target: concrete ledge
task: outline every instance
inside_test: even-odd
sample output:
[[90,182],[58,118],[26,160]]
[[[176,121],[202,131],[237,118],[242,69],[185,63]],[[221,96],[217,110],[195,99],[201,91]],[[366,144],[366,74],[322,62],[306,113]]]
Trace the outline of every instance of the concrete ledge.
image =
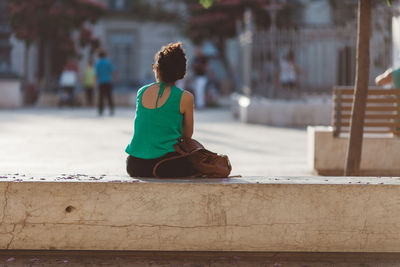
[[397,205],[400,192],[400,178],[334,178],[318,177],[308,178],[277,177],[263,178],[259,177],[206,180],[159,180],[153,179],[139,180],[127,178],[120,179],[104,176],[67,175],[55,176],[25,176],[16,174],[0,176],[0,249],[118,250],[210,251],[267,251],[362,252],[400,252],[400,210]]
[[0,80],[0,108],[17,108],[21,107],[22,103],[21,84],[19,80],[13,79],[4,79]]
[[245,96],[235,95],[232,98],[232,112],[235,117],[239,117],[242,122],[249,123],[265,124],[275,126],[290,126],[303,127],[309,125],[329,125],[331,121],[332,102],[331,98],[310,96],[309,98],[303,99],[293,99],[289,100],[279,99],[271,99],[255,97],[249,98]]
[[[343,175],[344,171],[345,160],[348,141],[348,137],[333,137],[333,127],[317,126],[317,127],[307,127],[308,137],[308,156],[309,168],[321,175]],[[362,156],[360,169],[362,175],[375,176],[400,176],[400,159],[399,155],[400,147],[400,138],[394,137],[390,134],[386,136],[382,135],[371,135],[364,135],[363,143]]]

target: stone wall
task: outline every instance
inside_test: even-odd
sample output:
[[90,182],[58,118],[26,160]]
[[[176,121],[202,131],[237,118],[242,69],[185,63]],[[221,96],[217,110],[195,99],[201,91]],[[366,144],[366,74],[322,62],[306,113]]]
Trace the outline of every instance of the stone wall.
[[123,177],[58,176],[48,177],[38,176],[4,175],[0,184],[0,249],[89,250],[147,250],[170,251],[299,251],[328,252],[400,252],[400,211],[396,200],[400,194],[400,181],[395,178],[372,178],[278,177],[264,177],[221,179],[171,180],[144,179],[140,180]]

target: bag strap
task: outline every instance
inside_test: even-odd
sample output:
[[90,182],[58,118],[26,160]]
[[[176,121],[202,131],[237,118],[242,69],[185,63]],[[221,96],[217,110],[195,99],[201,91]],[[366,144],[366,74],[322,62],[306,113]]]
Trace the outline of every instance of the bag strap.
[[200,150],[202,150],[202,148],[199,148],[194,150],[189,153],[187,153],[183,151],[178,147],[180,146],[175,146],[177,147],[174,147],[180,155],[169,157],[165,159],[159,161],[153,168],[153,173],[154,177],[158,178],[162,178],[161,177],[157,175],[157,170],[160,165],[169,161],[175,160],[178,159],[187,157]]
[[188,156],[194,153],[195,152],[202,150],[204,150],[204,148],[198,148],[194,149],[190,152],[186,152],[182,150],[178,144],[175,144],[174,147],[175,151],[182,155],[186,155]]
[[204,148],[200,147],[197,148],[192,150],[191,152],[186,152],[181,149],[179,145],[179,143],[183,142],[186,139],[180,138],[178,139],[178,143],[174,144],[174,148],[180,155],[169,157],[165,159],[159,161],[153,168],[153,174],[156,178],[160,178],[161,177],[157,175],[157,170],[160,165],[164,163],[169,161],[187,157],[191,155],[196,152],[197,152],[201,150],[205,150]]
[[187,157],[188,155],[189,154],[184,154],[182,155],[183,154],[167,158],[160,161],[153,167],[153,173],[154,177],[159,178],[161,177],[158,175],[157,174],[157,170],[160,165],[164,163],[169,161],[174,160],[181,158]]

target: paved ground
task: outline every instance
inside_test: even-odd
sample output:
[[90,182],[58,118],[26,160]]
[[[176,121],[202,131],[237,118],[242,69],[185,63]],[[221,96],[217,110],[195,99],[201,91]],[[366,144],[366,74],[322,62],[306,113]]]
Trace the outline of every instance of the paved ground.
[[[0,111],[0,173],[44,174],[81,173],[96,175],[102,174],[113,175],[125,175],[125,155],[124,150],[132,137],[133,127],[134,109],[117,109],[115,117],[98,117],[94,109],[33,109],[5,110]],[[254,176],[277,175],[299,176],[311,174],[306,165],[306,152],[307,142],[305,129],[281,128],[243,124],[233,119],[229,110],[220,109],[196,111],[195,118],[195,132],[194,137],[211,150],[229,155],[233,166],[232,175]]]
[[[52,175],[66,173],[72,174],[81,173],[96,175],[104,174],[125,177],[125,156],[124,149],[132,135],[134,109],[118,109],[115,117],[98,117],[93,109],[20,109],[22,110],[0,110],[0,173],[41,174]],[[82,251],[78,252],[62,251],[0,251],[0,266],[159,266],[212,267],[229,266],[314,267],[345,267],[349,266],[366,267],[391,267],[400,266],[400,254],[316,253],[259,253],[177,252],[108,252]],[[206,110],[196,112],[194,137],[199,140],[209,149],[229,155],[233,166],[233,174],[240,174],[244,176],[301,176],[311,175],[306,165],[306,150],[307,146],[306,133],[304,129],[281,128],[242,124],[234,120],[228,110]]]
[[244,253],[238,252],[234,253],[214,252],[107,252],[83,251],[79,252],[63,251],[54,251],[50,252],[42,251],[10,251],[8,252],[0,251],[0,267],[39,266],[45,267],[60,266],[77,266],[81,267],[85,266],[92,267],[98,266],[143,267],[210,267],[228,267],[232,266],[239,267],[348,267],[352,266],[363,267],[396,267],[400,266],[400,254],[382,253],[381,254],[375,253],[368,254],[362,253],[354,253],[350,254],[342,253]]

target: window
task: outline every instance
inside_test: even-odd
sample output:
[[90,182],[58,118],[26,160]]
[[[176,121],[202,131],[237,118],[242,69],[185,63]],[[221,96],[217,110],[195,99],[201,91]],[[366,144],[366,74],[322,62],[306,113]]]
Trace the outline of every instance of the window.
[[126,4],[126,0],[110,0],[109,5],[110,9],[115,10],[125,10],[127,6]]
[[130,83],[135,81],[135,64],[134,55],[134,51],[135,37],[134,33],[130,32],[114,32],[109,35],[109,40],[110,58],[112,61],[118,74],[119,79],[118,79],[121,85],[126,85]]

